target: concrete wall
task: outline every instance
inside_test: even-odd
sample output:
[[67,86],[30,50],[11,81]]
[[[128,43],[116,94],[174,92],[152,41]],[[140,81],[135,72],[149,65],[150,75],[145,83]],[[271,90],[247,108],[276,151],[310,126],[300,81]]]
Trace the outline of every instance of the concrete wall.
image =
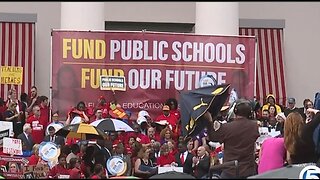
[[[301,106],[303,98],[313,98],[316,91],[320,90],[318,85],[320,80],[317,77],[317,68],[320,64],[317,53],[320,36],[318,32],[320,32],[320,2],[239,2],[239,17],[242,19],[285,19],[286,26],[284,33],[285,43],[284,48],[287,94],[296,98],[298,106]],[[49,91],[50,67],[49,67],[51,56],[50,35],[51,29],[60,29],[60,21],[61,7],[60,2],[0,2],[0,12],[19,13],[36,13],[38,18],[36,25],[36,54],[35,52],[36,64],[35,84],[39,89],[39,94],[49,95]],[[127,21],[150,22],[170,22],[195,23],[195,2],[105,2],[105,21]]]
[[298,107],[302,106],[303,99],[307,98],[314,99],[314,94],[318,91],[320,91],[320,80],[317,74],[320,63],[318,55],[318,43],[320,39],[320,20],[320,2],[245,2],[241,2],[239,6],[240,10],[239,18],[270,19],[285,19],[284,40],[284,46],[285,74],[287,93],[288,97],[296,97],[296,104]]
[[149,22],[158,22],[189,23],[195,23],[195,2],[105,2],[105,17],[106,21],[126,21]]
[[0,2],[0,12],[5,13],[32,13],[37,14],[36,32],[35,53],[35,84],[38,88],[39,94],[49,96],[50,88],[49,90],[50,75],[51,49],[51,29],[60,29],[60,2]]

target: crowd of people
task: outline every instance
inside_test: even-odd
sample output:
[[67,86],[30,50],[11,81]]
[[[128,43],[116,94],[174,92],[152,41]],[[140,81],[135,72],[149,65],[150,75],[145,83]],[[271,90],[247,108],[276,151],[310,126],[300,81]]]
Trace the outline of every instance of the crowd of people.
[[[309,99],[304,100],[302,108],[296,107],[294,98],[289,98],[286,106],[281,106],[275,102],[275,97],[271,94],[267,96],[263,105],[242,99],[236,101],[231,113],[231,104],[224,105],[217,117],[212,117],[208,111],[199,120],[209,122],[198,135],[187,140],[182,136],[181,117],[177,99],[171,97],[163,103],[162,112],[152,119],[147,110],[141,110],[135,119],[131,118],[131,114],[128,110],[122,119],[117,114],[111,113],[110,109],[121,108],[119,104],[102,96],[98,98],[98,101],[94,107],[88,107],[86,103],[80,100],[67,114],[61,114],[49,111],[49,97],[38,95],[37,88],[33,86],[30,94],[22,93],[19,100],[15,88],[9,89],[9,97],[0,99],[0,121],[13,122],[13,137],[22,140],[23,156],[30,160],[28,165],[47,164],[39,155],[39,147],[41,142],[54,142],[61,150],[57,164],[50,168],[48,178],[60,178],[64,177],[101,179],[117,176],[108,170],[107,160],[115,156],[121,157],[126,164],[126,169],[120,176],[134,176],[142,178],[148,178],[156,174],[159,167],[182,167],[182,171],[197,178],[207,178],[212,175],[210,169],[220,164],[237,160],[238,164],[216,170],[212,172],[222,178],[246,178],[255,174],[259,174],[291,164],[317,162],[319,158],[313,138],[313,134],[320,121],[318,110],[314,109],[313,102]],[[55,135],[56,130],[51,124],[58,124],[62,127],[73,123],[74,119],[78,118],[85,123],[89,123],[109,117],[122,120],[132,127],[135,132],[107,132],[108,138],[103,140],[87,141],[82,141]],[[258,127],[263,127],[280,132],[278,136],[266,138],[258,147],[256,142],[260,135]]]

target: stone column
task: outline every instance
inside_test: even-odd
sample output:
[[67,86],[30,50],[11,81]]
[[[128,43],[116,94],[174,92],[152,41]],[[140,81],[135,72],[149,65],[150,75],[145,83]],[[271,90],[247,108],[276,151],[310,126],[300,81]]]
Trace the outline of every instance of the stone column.
[[196,34],[225,35],[238,35],[239,27],[239,2],[196,2],[196,11],[195,32]]
[[104,2],[61,2],[61,29],[74,30],[105,30],[105,25]]

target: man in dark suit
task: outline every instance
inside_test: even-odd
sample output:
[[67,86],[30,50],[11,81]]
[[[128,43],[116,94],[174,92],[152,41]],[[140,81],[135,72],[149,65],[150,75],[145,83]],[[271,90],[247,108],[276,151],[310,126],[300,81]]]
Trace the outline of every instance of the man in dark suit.
[[183,172],[189,174],[193,175],[192,162],[193,164],[192,159],[194,156],[194,155],[188,152],[187,149],[187,144],[184,142],[180,142],[178,145],[178,149],[179,153],[176,153],[175,156],[175,161],[179,167],[183,167]]
[[193,162],[194,172],[194,176],[198,179],[206,179],[209,174],[210,166],[210,158],[204,146],[199,146],[197,150],[197,158],[195,155],[192,160]]
[[64,137],[55,135],[55,128],[53,126],[49,126],[48,131],[49,133],[50,134],[45,136],[43,141],[46,142],[52,142],[56,144],[57,145],[61,146],[65,145],[65,139]]
[[31,134],[32,130],[31,125],[29,123],[25,123],[27,124],[24,124],[23,129],[23,133],[20,134],[16,137],[19,139],[21,139],[22,143],[22,150],[25,151],[31,152],[34,144]]

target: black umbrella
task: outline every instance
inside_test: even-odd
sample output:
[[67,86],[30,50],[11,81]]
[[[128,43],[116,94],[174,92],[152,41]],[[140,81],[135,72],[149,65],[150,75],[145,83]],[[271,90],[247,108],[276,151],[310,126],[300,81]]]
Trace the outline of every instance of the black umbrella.
[[64,127],[58,130],[55,134],[63,137],[70,138],[77,138],[82,140],[97,139],[103,139],[107,138],[107,135],[101,130],[97,128],[92,125],[83,123],[78,123],[80,124],[71,124]]
[[187,137],[192,136],[196,136],[206,126],[205,121],[201,121],[201,117],[205,112],[209,111],[214,118],[220,111],[220,110],[229,96],[228,90],[231,84],[221,84],[223,85],[218,85],[202,87],[195,90],[183,92],[180,93],[180,100],[182,131],[184,136]]
[[148,179],[196,179],[195,177],[189,174],[180,172],[172,171],[168,171],[170,172],[160,173],[162,174],[157,174],[153,176],[152,176]]
[[105,119],[97,120],[91,123],[91,125],[92,125],[105,132],[116,132],[121,131],[128,132],[132,132],[134,131],[128,124],[121,120],[111,118],[107,118]]

